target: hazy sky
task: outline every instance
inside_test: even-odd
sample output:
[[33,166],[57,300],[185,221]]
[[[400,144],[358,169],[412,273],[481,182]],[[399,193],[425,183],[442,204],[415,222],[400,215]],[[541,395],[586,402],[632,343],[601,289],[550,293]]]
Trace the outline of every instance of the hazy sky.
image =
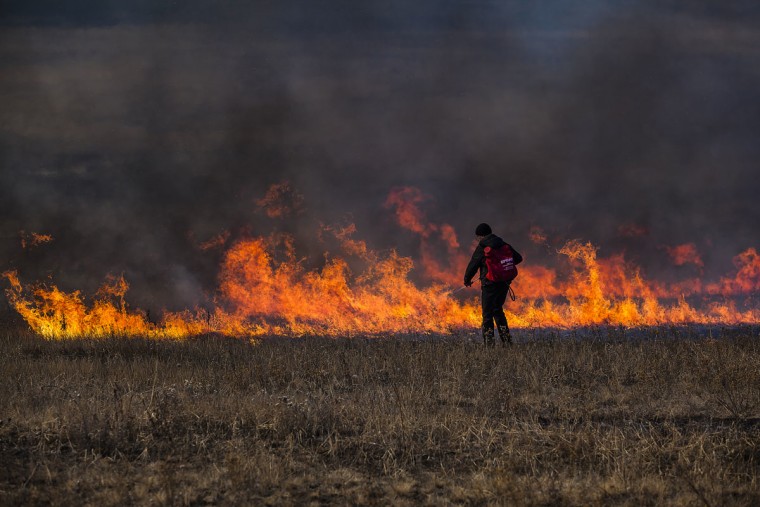
[[[136,289],[181,306],[194,303],[200,290],[213,289],[216,258],[200,255],[195,245],[224,230],[265,234],[276,228],[306,238],[319,222],[356,221],[359,235],[377,247],[413,253],[416,237],[400,232],[383,203],[392,187],[413,185],[431,197],[425,206],[432,221],[451,223],[467,243],[477,222],[485,221],[536,258],[543,250],[529,245],[528,230],[539,225],[556,245],[571,237],[594,241],[604,254],[624,249],[638,259],[664,257],[663,246],[694,242],[706,261],[706,271],[724,274],[736,252],[760,244],[760,6],[757,2],[553,1],[179,1],[4,1],[0,5],[0,269],[14,268],[33,276],[48,274],[73,286],[96,286],[107,272],[124,272]],[[271,184],[288,179],[305,197],[301,218],[277,222],[256,211],[256,202]],[[20,252],[18,230],[52,233],[56,242],[31,252]],[[620,226],[633,227],[644,235],[625,238]]]

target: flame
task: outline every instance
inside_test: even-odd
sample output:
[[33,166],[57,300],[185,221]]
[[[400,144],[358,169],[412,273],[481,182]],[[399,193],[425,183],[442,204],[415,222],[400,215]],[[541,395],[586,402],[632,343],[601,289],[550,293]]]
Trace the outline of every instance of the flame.
[[265,333],[290,334],[340,334],[402,332],[449,332],[451,328],[473,320],[472,310],[451,298],[440,288],[419,289],[407,278],[413,266],[411,259],[400,256],[394,252],[383,258],[373,253],[373,260],[364,272],[354,277],[345,261],[330,258],[322,269],[307,272],[294,258],[290,248],[286,244],[284,261],[277,261],[272,253],[273,244],[261,238],[240,241],[230,249],[223,263],[220,292],[232,318]]
[[204,242],[198,244],[198,248],[203,251],[206,251],[219,248],[223,248],[229,239],[231,235],[230,231],[226,230],[222,232]]
[[413,187],[402,187],[393,189],[388,196],[385,203],[385,208],[394,208],[397,221],[401,226],[424,237],[428,237],[432,231],[436,229],[435,225],[428,223],[424,215],[417,205],[429,198],[418,189]]
[[366,243],[361,240],[356,240],[352,238],[353,234],[357,231],[355,224],[351,224],[341,227],[327,226],[323,224],[322,227],[322,231],[330,233],[339,240],[342,250],[348,254],[364,259],[368,258],[370,251]]
[[263,198],[257,200],[256,204],[269,218],[283,218],[301,212],[304,198],[302,194],[295,190],[289,181],[284,181],[270,186]]
[[[478,329],[480,322],[480,304],[475,292],[452,294],[451,285],[459,284],[473,244],[462,248],[452,225],[430,222],[419,206],[429,198],[414,188],[408,187],[393,190],[385,205],[393,210],[400,226],[420,236],[419,264],[395,251],[380,253],[355,237],[356,225],[321,226],[320,239],[336,239],[340,252],[326,253],[320,268],[297,254],[294,237],[283,234],[243,237],[229,244],[230,234],[222,234],[219,246],[230,244],[221,261],[213,309],[165,313],[159,322],[152,322],[146,312],[128,307],[129,285],[123,276],[109,276],[91,300],[85,300],[79,291],[67,293],[52,284],[23,285],[14,270],[3,274],[10,287],[5,291],[10,303],[36,333],[51,339],[119,335],[178,339],[208,332],[253,339],[263,335],[329,335],[334,336],[381,335],[389,333],[445,333]],[[752,304],[754,294],[760,292],[760,254],[752,247],[734,257],[735,271],[710,284],[697,279],[668,283],[647,280],[639,269],[620,253],[600,257],[598,248],[590,243],[572,239],[559,250],[556,266],[544,266],[525,261],[513,286],[519,298],[505,306],[512,328],[551,327],[567,328],[593,325],[644,326],[667,324],[760,324],[760,310]],[[675,253],[692,264],[701,259],[692,243],[673,248]],[[413,281],[421,277],[428,281],[423,286]]]
[[548,244],[548,237],[544,231],[540,227],[536,226],[532,226],[529,233],[529,237],[530,241],[536,244]]
[[[50,287],[39,285],[31,288],[31,296],[25,299],[23,288],[15,272],[6,272],[2,275],[10,282],[11,287],[7,292],[9,302],[27,322],[34,331],[43,336],[50,338],[67,338],[85,336],[105,336],[117,334],[141,334],[153,336],[152,328],[140,313],[128,313],[123,298],[129,286],[123,278],[111,280],[102,287],[100,293],[104,299],[98,299],[88,308],[83,301],[79,291],[65,293],[54,286]],[[108,300],[108,296],[116,296],[119,300],[118,304]]]
[[[570,327],[596,325],[645,326],[668,324],[760,323],[760,312],[756,307],[741,311],[734,301],[710,302],[703,311],[687,303],[682,291],[688,287],[692,293],[701,293],[701,285],[691,281],[687,284],[676,284],[670,287],[648,282],[642,277],[638,268],[627,263],[621,253],[604,259],[597,259],[597,249],[591,244],[574,240],[565,244],[559,253],[567,257],[574,269],[566,281],[557,281],[555,273],[547,268],[526,266],[521,272],[521,278],[527,273],[529,280],[536,278],[531,272],[537,271],[561,295],[559,303],[555,303],[556,297],[528,293],[524,303],[517,305],[511,316],[520,326],[547,326]],[[735,258],[738,271],[735,277],[721,279],[721,284],[715,285],[709,293],[725,296],[739,292],[745,295],[760,290],[760,262],[754,249],[750,249]],[[666,300],[675,301],[667,305]]]
[[463,266],[467,264],[469,259],[468,255],[460,251],[460,247],[455,230],[450,224],[438,224],[428,221],[423,211],[419,208],[420,204],[431,198],[414,187],[400,187],[392,190],[386,200],[385,207],[394,209],[397,222],[400,226],[420,236],[420,261],[423,272],[427,279],[438,283],[453,284],[461,283]]
[[700,256],[694,243],[687,243],[671,247],[666,246],[665,248],[675,265],[679,266],[687,264],[693,264],[701,268],[705,266]]
[[46,234],[41,234],[34,232],[30,232],[28,233],[23,230],[22,229],[19,233],[21,245],[22,249],[34,248],[42,244],[51,242],[54,239],[52,235]]
[[707,292],[711,294],[732,295],[744,295],[754,293],[760,291],[760,256],[755,248],[750,248],[733,258],[733,262],[737,269],[736,275],[730,278],[726,277],[722,278],[718,283],[708,285]]

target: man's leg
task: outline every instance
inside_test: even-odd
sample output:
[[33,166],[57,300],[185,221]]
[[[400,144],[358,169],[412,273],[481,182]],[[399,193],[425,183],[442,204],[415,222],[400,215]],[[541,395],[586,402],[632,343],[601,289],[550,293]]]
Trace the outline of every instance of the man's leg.
[[494,337],[494,291],[492,285],[482,285],[482,296],[481,300],[482,304],[482,330],[485,346],[495,346]]
[[503,345],[509,344],[510,345],[513,343],[511,334],[505,320],[505,322],[502,326],[502,324],[497,324],[498,328],[499,336],[501,340]]
[[503,308],[509,289],[509,285],[505,284],[504,286],[499,286],[498,291],[494,299],[494,318],[502,344],[511,344],[512,342],[507,320]]

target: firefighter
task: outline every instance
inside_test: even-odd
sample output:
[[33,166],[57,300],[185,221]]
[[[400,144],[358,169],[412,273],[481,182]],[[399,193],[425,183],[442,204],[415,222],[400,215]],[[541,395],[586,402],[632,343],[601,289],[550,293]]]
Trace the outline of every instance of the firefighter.
[[511,282],[517,274],[517,270],[515,266],[523,260],[522,256],[501,238],[493,234],[491,227],[485,223],[481,223],[476,227],[475,234],[479,242],[466,269],[464,277],[464,286],[472,286],[472,279],[478,271],[481,284],[482,320],[482,332],[485,345],[491,347],[495,346],[495,336],[494,322],[503,346],[512,342],[507,320],[503,309],[510,287]]

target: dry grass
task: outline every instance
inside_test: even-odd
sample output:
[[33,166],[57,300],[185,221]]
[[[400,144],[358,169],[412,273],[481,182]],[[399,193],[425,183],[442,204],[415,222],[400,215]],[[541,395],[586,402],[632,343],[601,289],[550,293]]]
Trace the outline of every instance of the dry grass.
[[51,343],[10,331],[0,338],[0,504],[120,505],[278,504],[593,504],[755,505],[760,504],[760,340],[756,329],[722,332],[716,339],[673,336],[666,330],[652,330],[643,340],[624,340],[621,332],[579,340],[537,339],[506,349],[487,350],[466,340],[272,340],[256,346],[211,336],[183,343],[119,339]]

